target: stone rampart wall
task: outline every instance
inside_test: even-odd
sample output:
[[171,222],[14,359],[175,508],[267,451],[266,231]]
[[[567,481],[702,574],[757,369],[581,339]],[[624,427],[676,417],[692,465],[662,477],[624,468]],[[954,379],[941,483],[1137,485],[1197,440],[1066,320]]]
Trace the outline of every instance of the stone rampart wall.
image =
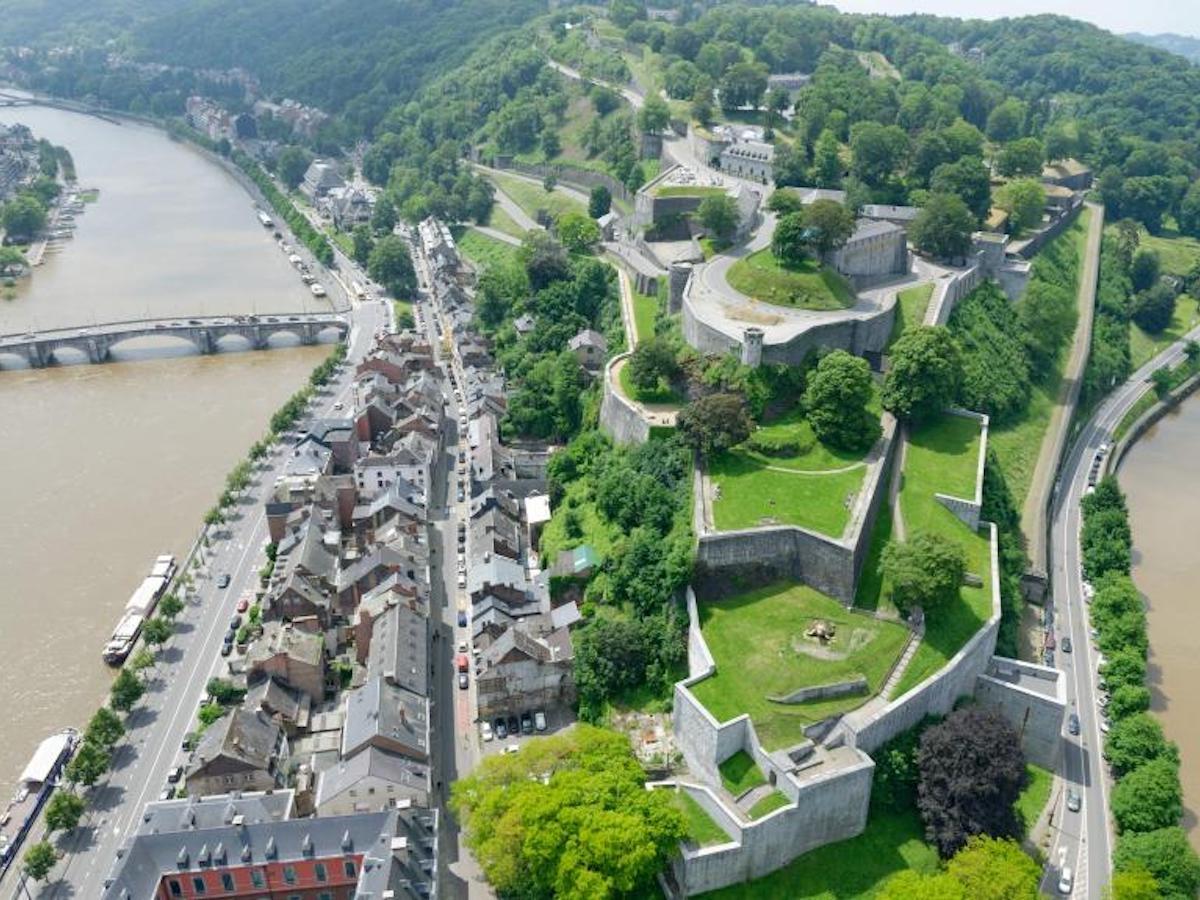
[[1076,195],[1072,201],[1072,205],[1060,216],[1044,229],[1035,234],[1017,252],[1022,258],[1031,259],[1048,243],[1068,228],[1073,222],[1083,207],[1083,199],[1082,195]]
[[649,423],[640,413],[637,407],[613,388],[613,370],[617,362],[627,357],[629,353],[622,353],[610,360],[604,369],[602,404],[600,414],[600,427],[613,441],[619,444],[644,443],[649,439],[650,429]]
[[[1059,670],[1010,659],[994,657],[987,671],[977,678],[974,695],[979,704],[996,708],[1010,722],[1020,735],[1023,750],[1028,761],[1052,771],[1058,767],[1063,750],[1062,728],[1067,711],[1066,695]],[[1042,684],[1043,689],[1035,690],[1022,684],[1023,680],[1027,683],[1031,680]],[[1005,677],[1009,673],[1020,673],[1020,678]]]

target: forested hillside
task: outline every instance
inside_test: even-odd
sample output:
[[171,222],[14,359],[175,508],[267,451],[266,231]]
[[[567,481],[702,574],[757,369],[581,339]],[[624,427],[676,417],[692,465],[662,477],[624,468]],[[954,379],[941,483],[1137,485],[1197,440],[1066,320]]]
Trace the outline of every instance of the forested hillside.
[[1181,56],[1194,63],[1200,63],[1200,38],[1172,33],[1151,34],[1143,34],[1135,32],[1121,35],[1127,39],[1139,44],[1164,50]]

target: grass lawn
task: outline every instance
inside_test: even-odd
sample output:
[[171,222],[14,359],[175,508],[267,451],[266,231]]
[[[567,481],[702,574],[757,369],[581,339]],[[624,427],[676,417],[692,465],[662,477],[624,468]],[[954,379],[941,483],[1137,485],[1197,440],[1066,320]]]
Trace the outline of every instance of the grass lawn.
[[711,900],[761,900],[765,898],[787,898],[791,900],[871,900],[889,877],[908,868],[929,874],[937,870],[937,852],[923,841],[923,827],[916,813],[879,813],[872,811],[863,834],[854,838],[819,848],[798,858],[788,865],[763,878],[732,886],[704,895]]
[[988,619],[991,610],[990,567],[990,543],[984,530],[974,534],[934,497],[937,492],[968,498],[973,496],[980,444],[980,424],[972,419],[945,414],[941,419],[922,426],[911,435],[907,450],[904,478],[899,501],[908,537],[922,531],[935,533],[962,544],[967,556],[967,570],[982,577],[983,587],[961,587],[958,602],[927,615],[925,636],[892,696],[898,697],[943,667]]
[[934,287],[934,283],[924,283],[899,292],[897,300],[898,304],[898,313],[895,318],[889,344],[893,343],[905,332],[919,327],[923,322]]
[[492,228],[519,239],[524,237],[526,232],[517,223],[501,206],[494,205],[490,214],[488,224]]
[[[696,697],[722,723],[748,712],[764,746],[769,749],[785,748],[803,739],[802,728],[833,714],[856,708],[868,698],[866,694],[800,704],[783,704],[770,701],[768,695],[785,695],[800,688],[866,676],[870,691],[878,690],[905,642],[908,633],[904,626],[851,613],[836,601],[802,584],[768,586],[729,600],[699,605],[702,631],[715,661],[717,673],[693,686]],[[805,630],[817,619],[834,624],[836,636],[825,645],[804,636]]]
[[[854,607],[866,610],[894,610],[894,606],[891,602],[887,580],[879,570],[883,549],[891,538],[893,527],[892,514],[889,504],[885,501],[881,505],[872,530],[867,558],[864,562],[856,592]],[[885,474],[885,484],[890,476]]]
[[1034,825],[1049,799],[1054,773],[1035,765],[1027,764],[1026,768],[1029,779],[1028,783],[1021,793],[1015,805],[1018,817],[1022,825],[1024,833],[1027,834]]
[[658,297],[642,294],[633,289],[632,294],[632,302],[634,314],[636,336],[638,341],[648,340],[654,337],[654,325],[659,306]]
[[1158,236],[1149,235],[1144,229],[1141,230],[1139,246],[1158,252],[1163,272],[1179,276],[1186,275],[1200,257],[1200,241],[1180,235],[1174,228],[1164,227]]
[[539,184],[511,175],[489,173],[489,177],[528,215],[535,220],[538,210],[545,209],[555,218],[567,212],[578,212],[586,215],[586,206],[572,197],[558,190],[548,192]]
[[642,390],[634,385],[631,378],[628,363],[620,366],[618,380],[622,390],[628,398],[644,404],[669,405],[682,405],[684,398],[669,386],[661,377],[657,386],[654,390]]
[[672,791],[672,803],[683,815],[687,829],[687,839],[697,846],[701,847],[727,843],[731,841],[730,837],[694,799],[685,790]]
[[732,796],[737,797],[758,786],[766,783],[766,779],[752,757],[743,750],[740,750],[720,764],[719,769],[723,786]]
[[518,247],[502,242],[473,228],[468,228],[456,236],[456,243],[461,252],[471,261],[482,268],[515,260],[518,252]]
[[392,301],[396,320],[403,328],[403,322],[407,321],[411,322],[413,319],[413,305],[410,301],[397,299]]
[[764,248],[733,264],[728,271],[727,280],[734,289],[752,298],[771,304],[817,310],[834,310],[847,308],[855,302],[854,292],[849,283],[833,270],[810,260],[796,266],[783,266],[768,249]]
[[1160,333],[1152,334],[1144,331],[1134,322],[1130,321],[1130,345],[1132,368],[1137,369],[1168,346],[1179,339],[1200,321],[1200,311],[1196,300],[1186,294],[1181,294],[1177,300],[1174,314],[1170,325]]
[[748,815],[751,820],[757,820],[778,809],[788,805],[790,801],[781,791],[776,790],[754,804],[748,812]]

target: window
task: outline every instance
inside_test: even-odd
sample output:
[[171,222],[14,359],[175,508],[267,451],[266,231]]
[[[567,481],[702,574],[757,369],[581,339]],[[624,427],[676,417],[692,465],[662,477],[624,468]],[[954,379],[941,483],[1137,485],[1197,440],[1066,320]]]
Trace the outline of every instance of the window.
[[327,872],[325,864],[319,862],[314,865],[315,877],[318,882],[323,882],[327,881]]
[[356,863],[352,860],[346,860],[344,863],[344,873],[347,878],[355,878],[357,875]]
[[251,880],[253,888],[261,888],[265,887],[265,880],[262,871],[254,868],[251,872]]
[[169,879],[168,884],[171,896],[176,897],[182,897],[182,888],[180,882],[176,879]]
[[321,892],[318,896],[318,900],[332,900],[332,894],[329,892]]
[[231,873],[223,872],[221,875],[223,890],[231,892],[235,889],[234,879]]
[[204,878],[201,876],[193,876],[192,880],[193,884],[193,893],[197,895],[202,895],[206,893],[206,886]]
[[285,866],[283,870],[283,875],[285,883],[291,885],[296,883],[296,877],[295,868],[292,866]]

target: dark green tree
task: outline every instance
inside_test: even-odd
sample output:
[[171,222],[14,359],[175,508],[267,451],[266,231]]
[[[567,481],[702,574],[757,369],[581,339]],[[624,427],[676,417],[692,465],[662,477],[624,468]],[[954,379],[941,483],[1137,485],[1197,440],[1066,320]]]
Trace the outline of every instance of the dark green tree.
[[749,416],[744,399],[738,394],[718,393],[703,397],[685,406],[678,415],[677,426],[681,438],[686,445],[710,456],[730,448],[747,439],[753,429],[753,423]]
[[965,256],[971,246],[971,235],[977,226],[977,221],[964,201],[956,195],[934,193],[929,195],[923,207],[914,220],[910,232],[910,236],[914,244],[920,251],[937,258],[955,258]]
[[904,333],[892,346],[891,366],[885,378],[882,393],[882,406],[900,418],[918,420],[934,416],[955,402],[963,381],[963,363],[960,349],[949,331],[943,327],[920,327]]
[[592,218],[597,219],[601,218],[611,210],[612,200],[612,195],[608,188],[603,185],[597,185],[590,191],[588,213]]
[[312,160],[312,155],[302,147],[291,145],[286,147],[280,152],[276,164],[276,169],[280,179],[288,189],[293,190],[297,188],[303,179]]
[[822,358],[808,380],[805,401],[809,421],[817,437],[828,446],[850,451],[864,451],[874,444],[882,431],[879,419],[868,407],[874,395],[874,388],[868,364],[865,360],[841,350],[836,350]]
[[885,546],[881,562],[881,572],[891,585],[891,597],[897,608],[907,611],[920,607],[929,617],[936,617],[959,598],[959,591],[966,568],[966,555],[962,545],[934,533],[919,532],[904,542],[891,541]]
[[416,274],[408,247],[403,239],[395,235],[388,235],[379,239],[370,253],[368,264],[368,272],[371,278],[384,286],[390,294],[398,298],[406,298],[412,296],[417,286]]

